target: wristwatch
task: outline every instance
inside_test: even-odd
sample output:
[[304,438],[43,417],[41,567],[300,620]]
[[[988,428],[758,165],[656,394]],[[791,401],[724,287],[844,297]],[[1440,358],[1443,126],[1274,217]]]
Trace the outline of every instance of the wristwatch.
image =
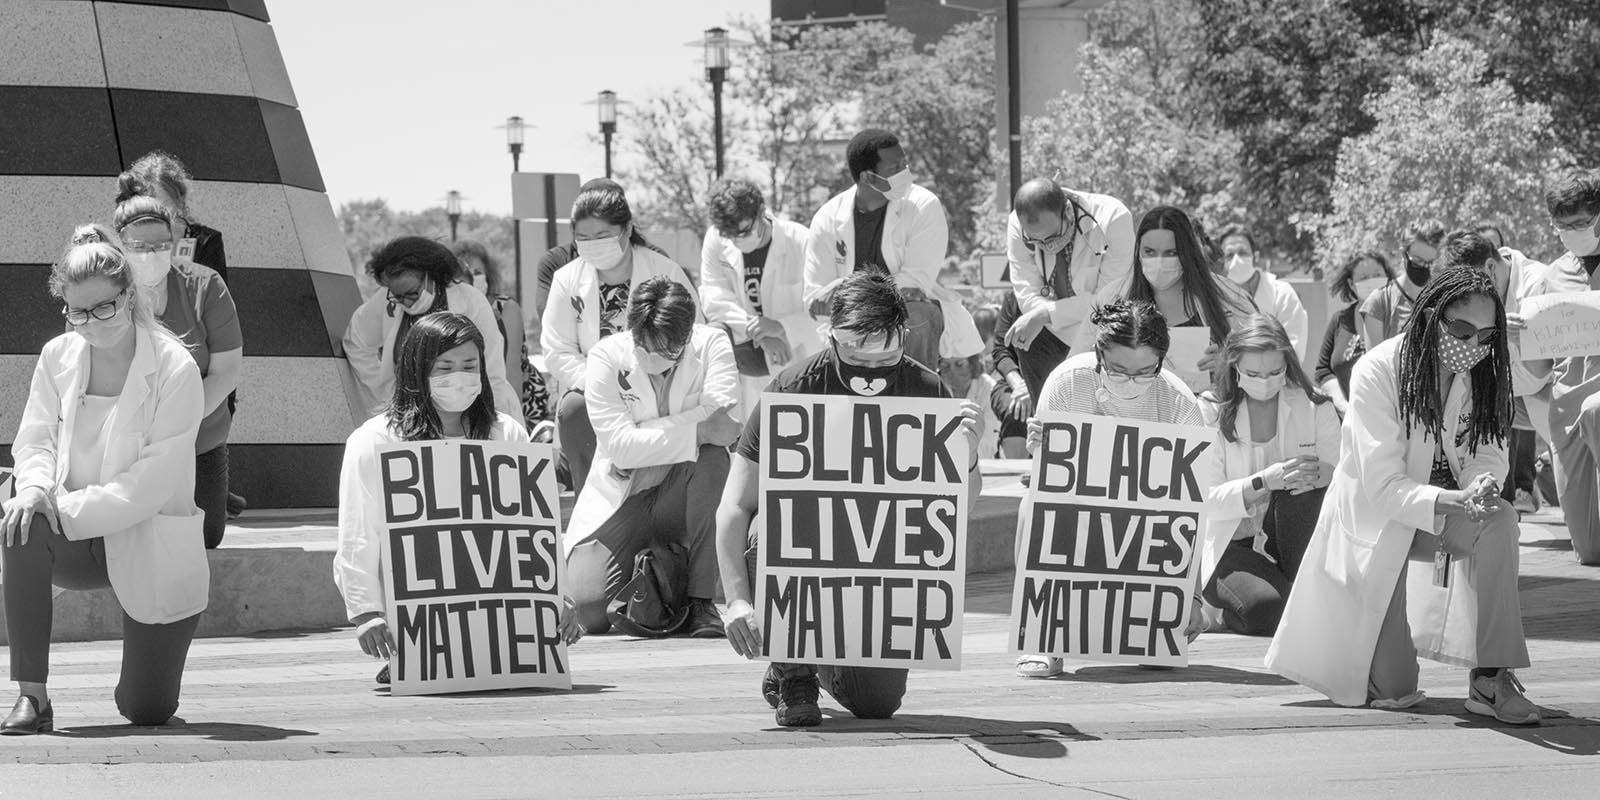
[[1252,476],[1251,484],[1252,488],[1258,491],[1264,490],[1266,487],[1264,480],[1260,475]]

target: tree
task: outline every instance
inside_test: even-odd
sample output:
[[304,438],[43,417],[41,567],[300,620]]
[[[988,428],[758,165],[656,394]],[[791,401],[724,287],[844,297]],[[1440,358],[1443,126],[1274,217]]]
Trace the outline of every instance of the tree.
[[1549,108],[1520,100],[1507,80],[1489,79],[1489,57],[1477,46],[1453,35],[1434,34],[1432,46],[1408,60],[1387,91],[1368,99],[1362,110],[1376,121],[1370,131],[1340,144],[1331,196],[1332,212],[1302,220],[1302,231],[1316,236],[1321,264],[1329,268],[1363,250],[1398,247],[1398,231],[1414,219],[1437,218],[1462,227],[1484,219],[1498,222],[1510,243],[1537,258],[1551,245],[1540,189],[1546,176],[1570,157],[1554,142]]

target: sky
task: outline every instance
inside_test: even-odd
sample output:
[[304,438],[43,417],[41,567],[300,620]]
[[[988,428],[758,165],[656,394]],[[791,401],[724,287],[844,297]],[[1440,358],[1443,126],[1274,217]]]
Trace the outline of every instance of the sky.
[[[267,8],[333,206],[355,199],[383,197],[396,209],[417,210],[442,204],[447,190],[462,191],[464,210],[509,214],[511,161],[502,127],[507,116],[521,115],[529,125],[521,165],[524,172],[576,172],[585,180],[603,174],[603,154],[593,100],[600,90],[611,89],[624,101],[705,80],[701,48],[685,44],[701,39],[704,30],[743,16],[765,18],[770,12],[770,0],[267,0]],[[619,123],[618,138],[627,136],[625,116]]]

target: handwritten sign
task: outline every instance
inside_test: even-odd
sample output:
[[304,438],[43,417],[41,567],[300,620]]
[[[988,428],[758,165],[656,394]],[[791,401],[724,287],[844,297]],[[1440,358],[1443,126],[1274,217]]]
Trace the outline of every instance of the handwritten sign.
[[435,441],[392,445],[379,448],[380,483],[386,529],[381,551],[388,618],[398,649],[391,661],[391,692],[397,696],[530,687],[570,689],[567,652],[559,631],[564,563],[560,547],[558,496],[554,478],[554,451],[549,445],[494,442]]
[[1210,487],[1206,459],[1213,459],[1214,431],[1202,427],[1159,424],[1080,414],[1043,413],[1043,436],[1035,457],[1013,599],[1010,649],[1017,652],[1129,663],[1180,666],[1187,663],[1185,630],[1206,514],[1203,502]]
[[1199,369],[1199,364],[1211,343],[1209,327],[1170,327],[1169,331],[1170,341],[1165,367],[1173,372],[1193,391],[1198,393],[1211,387],[1213,383],[1212,374]]
[[1600,292],[1586,291],[1542,295],[1523,299],[1520,310],[1527,326],[1520,336],[1522,360],[1556,359],[1577,356],[1600,355]]
[[960,668],[968,507],[969,444],[961,429],[961,405],[952,400],[768,394],[761,399],[761,535],[756,594],[765,657],[782,662],[890,667]]

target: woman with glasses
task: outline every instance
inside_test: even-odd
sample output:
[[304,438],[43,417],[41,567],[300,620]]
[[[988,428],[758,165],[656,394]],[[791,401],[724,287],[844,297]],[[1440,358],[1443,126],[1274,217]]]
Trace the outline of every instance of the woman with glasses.
[[1364,348],[1369,351],[1380,342],[1400,334],[1411,314],[1419,293],[1429,280],[1435,263],[1439,257],[1439,248],[1447,230],[1442,222],[1436,219],[1413,223],[1406,229],[1400,274],[1393,280],[1363,300],[1357,312],[1360,323]]
[[[1130,300],[1115,300],[1094,309],[1089,318],[1093,334],[1093,348],[1068,358],[1046,379],[1039,402],[1040,411],[1077,413],[1179,425],[1202,426],[1207,425],[1193,394],[1175,374],[1162,367],[1170,343],[1167,322],[1153,302]],[[1050,678],[1063,672],[1062,658],[1025,654],[1016,661],[1018,675],[1033,678]],[[1186,634],[1191,640],[1200,633],[1200,598],[1197,585]],[[1211,487],[1220,487],[1221,478],[1216,461],[1208,458],[1196,469],[1212,471]],[[1029,451],[1036,450],[1041,425],[1036,417],[1028,422]],[[1214,510],[1207,525],[1221,531],[1226,521]]]
[[1479,268],[1437,269],[1419,295],[1404,334],[1378,344],[1359,361],[1351,378],[1351,408],[1343,424],[1341,454],[1311,541],[1267,657],[1268,668],[1324,694],[1340,705],[1404,708],[1419,702],[1417,654],[1471,669],[1465,710],[1512,724],[1537,724],[1540,710],[1523,696],[1513,669],[1529,666],[1517,585],[1519,532],[1516,513],[1500,498],[1499,480],[1508,472],[1506,441],[1512,413],[1505,312],[1491,276]]
[[144,293],[155,316],[185,344],[200,370],[204,392],[203,416],[195,444],[195,501],[205,514],[204,543],[208,550],[219,546],[225,532],[229,494],[229,464],[227,443],[233,418],[228,399],[240,383],[243,368],[242,331],[234,301],[221,277],[209,268],[175,256],[177,235],[183,233],[181,222],[160,200],[137,194],[118,204],[113,218],[136,286]]
[[[493,307],[482,293],[459,281],[460,265],[455,255],[444,244],[422,237],[410,236],[396,238],[374,251],[366,269],[383,290],[372,294],[353,314],[343,340],[345,355],[361,388],[363,408],[376,415],[394,394],[395,368],[407,333],[420,316],[439,311],[452,311],[468,317],[478,327],[489,353],[504,353],[504,342]],[[516,418],[520,413],[517,395],[507,379],[505,359],[491,359],[485,366],[497,409]]]
[[41,351],[14,444],[16,497],[5,501],[0,531],[11,678],[18,682],[21,695],[0,729],[7,736],[52,731],[55,715],[47,690],[52,622],[52,586],[76,590],[110,587],[123,611],[123,660],[115,697],[120,714],[136,725],[161,725],[176,712],[187,650],[208,597],[209,571],[202,541],[203,516],[195,504],[195,443],[207,394],[193,356],[158,322],[112,232],[98,226],[83,226],[50,274],[50,294],[63,300],[69,332],[50,340]]
[[1216,497],[1228,516],[1240,518],[1205,588],[1207,630],[1223,628],[1235,633],[1260,636],[1273,634],[1316,522],[1340,449],[1340,418],[1327,396],[1318,392],[1304,372],[1287,331],[1276,318],[1259,314],[1246,320],[1226,339],[1216,386],[1199,397],[1199,408],[1208,425],[1218,429],[1222,439],[1223,482]]

